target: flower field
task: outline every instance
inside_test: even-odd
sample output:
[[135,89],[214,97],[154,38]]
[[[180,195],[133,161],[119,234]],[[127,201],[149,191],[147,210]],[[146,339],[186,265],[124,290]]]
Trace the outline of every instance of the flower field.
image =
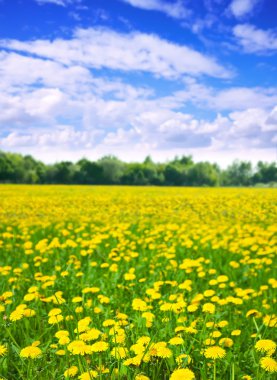
[[73,186],[33,186],[1,185],[0,193],[0,378],[8,380],[18,379],[47,380],[65,379],[176,380],[205,379],[232,380],[242,379],[249,380],[274,379],[277,371],[275,335],[277,323],[276,302],[277,281],[274,266],[276,251],[277,191],[268,189],[217,189],[99,187]]

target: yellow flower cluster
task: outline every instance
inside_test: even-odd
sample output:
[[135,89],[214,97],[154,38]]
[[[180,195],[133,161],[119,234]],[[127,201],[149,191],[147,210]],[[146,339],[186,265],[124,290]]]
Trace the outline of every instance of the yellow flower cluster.
[[163,379],[177,380],[207,378],[225,379],[230,378],[249,380],[273,375],[277,370],[275,355],[274,329],[277,325],[274,293],[277,287],[273,264],[276,257],[276,189],[196,189],[63,186],[4,186],[0,187],[0,250],[1,254],[0,279],[0,317],[1,321],[0,362],[0,377],[5,378],[25,378],[90,380],[95,378],[112,379],[158,380]]

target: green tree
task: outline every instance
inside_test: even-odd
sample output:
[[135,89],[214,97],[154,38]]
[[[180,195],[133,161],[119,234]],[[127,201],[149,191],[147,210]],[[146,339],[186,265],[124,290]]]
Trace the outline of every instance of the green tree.
[[103,182],[106,184],[119,184],[122,176],[124,172],[124,163],[114,156],[105,156],[98,161],[98,165],[102,168],[103,172]]
[[223,177],[223,184],[229,186],[247,186],[251,185],[253,173],[252,166],[251,162],[235,160],[224,172]]
[[195,164],[189,169],[188,178],[188,184],[194,186],[217,186],[219,183],[219,176],[216,165],[211,164],[208,162],[201,162]]
[[263,183],[267,184],[272,182],[277,182],[277,168],[276,163],[265,163],[261,161],[259,161],[257,165],[256,172],[253,177],[253,182],[256,183]]

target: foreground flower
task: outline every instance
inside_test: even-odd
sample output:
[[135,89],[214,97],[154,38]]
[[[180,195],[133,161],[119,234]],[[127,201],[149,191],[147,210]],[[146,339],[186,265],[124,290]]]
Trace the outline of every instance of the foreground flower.
[[170,379],[171,380],[191,380],[195,379],[195,375],[194,374],[191,370],[187,369],[177,369],[171,374]]
[[233,345],[233,340],[229,338],[223,338],[219,340],[219,344],[224,347],[232,347]]
[[174,345],[181,345],[185,342],[184,341],[181,337],[173,337],[175,338],[171,338],[169,341],[169,344]]
[[249,317],[255,317],[260,318],[262,315],[259,311],[255,309],[250,309],[252,310],[249,310],[246,314],[247,319]]
[[150,378],[142,374],[138,374],[140,375],[136,375],[135,380],[150,380]]
[[85,342],[84,342],[80,340],[74,340],[76,341],[72,341],[67,347],[69,352],[70,351],[73,355],[84,355],[88,353],[92,353],[89,351],[91,351],[90,346],[86,345]]
[[101,352],[106,351],[109,347],[108,343],[103,341],[98,341],[100,342],[97,342],[92,345],[91,346],[91,350],[94,352]]
[[204,352],[204,356],[209,359],[215,359],[222,358],[226,355],[226,351],[222,348],[218,346],[214,346],[207,348]]
[[0,357],[6,355],[7,351],[7,347],[4,345],[0,345]]
[[261,366],[265,371],[270,372],[272,373],[277,372],[277,361],[270,357],[263,357],[262,359],[261,357],[260,364]]
[[71,367],[67,369],[64,373],[64,376],[67,377],[74,377],[78,372],[78,367],[74,366],[71,366]]
[[65,350],[59,350],[55,352],[56,355],[63,356],[66,354]]
[[55,308],[51,310],[48,314],[49,317],[58,315],[62,313],[62,310],[59,308]]
[[240,336],[241,334],[241,330],[233,330],[231,333],[232,336]]
[[262,339],[264,340],[259,340],[255,345],[255,349],[259,351],[267,353],[269,355],[273,354],[274,353],[276,348],[276,344],[274,341],[266,339]]
[[34,359],[40,356],[41,356],[42,352],[40,348],[39,347],[31,346],[27,346],[20,351],[20,355],[21,357]]
[[24,316],[24,308],[17,307],[16,310],[11,313],[9,319],[13,322],[17,321],[23,318]]
[[54,315],[49,317],[48,322],[50,324],[57,324],[63,320],[65,318],[60,314],[58,315]]
[[128,352],[128,350],[126,348],[122,347],[114,347],[111,352],[111,356],[115,357],[117,359],[122,359],[126,357]]
[[83,380],[90,380],[97,377],[98,373],[96,371],[92,370],[85,372],[81,374],[78,378],[78,379]]
[[181,365],[183,362],[184,366],[186,364],[190,364],[192,361],[191,357],[189,356],[191,355],[185,354],[180,354],[180,355],[176,357],[176,361],[178,365]]
[[202,311],[206,313],[214,314],[215,312],[215,305],[211,303],[205,303],[202,308]]

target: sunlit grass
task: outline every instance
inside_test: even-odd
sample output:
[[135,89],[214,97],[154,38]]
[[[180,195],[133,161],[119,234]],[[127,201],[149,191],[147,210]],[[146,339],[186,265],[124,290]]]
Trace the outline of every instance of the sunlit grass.
[[36,186],[0,186],[0,314],[1,318],[0,343],[0,378],[9,380],[16,379],[131,379],[141,380],[222,379],[274,379],[276,368],[274,339],[277,322],[275,307],[277,283],[274,270],[274,260],[276,252],[276,190],[154,188]]

